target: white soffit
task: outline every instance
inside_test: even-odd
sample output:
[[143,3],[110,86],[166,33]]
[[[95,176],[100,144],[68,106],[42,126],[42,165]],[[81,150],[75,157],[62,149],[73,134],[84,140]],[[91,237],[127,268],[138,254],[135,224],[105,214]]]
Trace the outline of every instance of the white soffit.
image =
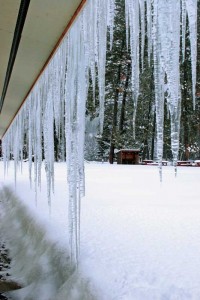
[[[34,82],[54,49],[59,39],[74,16],[85,1],[77,0],[31,0],[25,22],[19,47],[8,87],[0,117],[0,138],[1,138],[9,126]],[[0,86],[0,96],[2,93],[3,88],[9,57],[20,4],[20,0],[0,0]]]

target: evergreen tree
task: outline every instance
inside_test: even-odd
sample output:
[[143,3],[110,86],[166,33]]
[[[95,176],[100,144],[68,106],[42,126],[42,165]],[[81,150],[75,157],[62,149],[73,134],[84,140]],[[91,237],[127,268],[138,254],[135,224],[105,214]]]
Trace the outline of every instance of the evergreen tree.
[[[104,122],[104,127],[102,136],[93,134],[93,150],[97,151],[97,155],[93,155],[93,159],[105,159],[113,163],[116,151],[123,148],[143,148],[142,159],[155,159],[156,128],[155,107],[155,102],[153,68],[153,58],[148,59],[148,42],[147,37],[145,39],[143,63],[140,67],[140,92],[138,102],[136,118],[135,137],[133,137],[133,100],[131,82],[131,68],[130,49],[127,49],[126,40],[125,15],[125,0],[116,0],[116,12],[114,28],[113,46],[110,48],[110,39],[108,35],[106,71],[105,117]],[[188,25],[186,35],[186,48],[185,61],[180,60],[182,105],[181,120],[180,143],[180,159],[194,159],[200,157],[200,1],[198,1],[198,39],[197,44],[198,48],[197,71],[197,86],[196,109],[193,111],[192,97],[191,53],[190,50]],[[164,126],[164,136],[163,155],[164,159],[172,159],[171,146],[170,119],[169,113],[167,107],[167,94],[166,96]],[[94,98],[92,86],[90,84],[89,89],[86,115],[87,115],[88,128],[90,127],[89,122],[91,122],[98,117],[98,87]],[[86,157],[89,159],[88,151],[89,139],[86,131]]]

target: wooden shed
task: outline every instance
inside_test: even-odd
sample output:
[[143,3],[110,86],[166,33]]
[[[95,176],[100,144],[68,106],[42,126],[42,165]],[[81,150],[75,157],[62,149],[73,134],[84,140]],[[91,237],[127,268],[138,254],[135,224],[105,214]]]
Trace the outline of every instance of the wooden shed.
[[121,149],[116,153],[117,155],[117,164],[139,164],[140,160],[139,154],[140,150],[141,149]]

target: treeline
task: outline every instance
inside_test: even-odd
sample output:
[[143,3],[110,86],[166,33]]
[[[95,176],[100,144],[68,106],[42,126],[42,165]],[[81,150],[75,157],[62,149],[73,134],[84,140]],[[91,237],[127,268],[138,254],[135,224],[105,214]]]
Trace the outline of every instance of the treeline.
[[[141,150],[141,155],[142,159],[156,159],[156,128],[153,65],[153,57],[148,62],[147,43],[147,36],[145,41],[143,66],[140,66],[140,91],[137,108],[133,104],[133,98],[131,84],[131,62],[130,49],[127,49],[126,40],[125,15],[124,0],[118,0],[116,3],[116,13],[114,29],[113,45],[110,50],[110,39],[108,35],[106,74],[105,111],[104,127],[102,135],[98,135],[98,86],[97,84],[95,97],[91,84],[89,88],[86,116],[86,129],[85,158],[89,160],[108,160],[113,163],[116,151],[123,148],[127,148],[131,149],[136,148]],[[180,60],[181,92],[182,99],[181,118],[179,159],[187,160],[200,158],[200,1],[198,1],[198,22],[197,27],[198,31],[197,50],[198,55],[197,62],[196,106],[194,111],[192,101],[192,88],[191,59],[189,33],[188,24],[187,25],[185,47],[186,48],[185,61]],[[170,129],[170,122],[167,108],[165,104],[164,137],[163,159],[172,159]],[[135,128],[133,128],[133,118],[136,115]]]

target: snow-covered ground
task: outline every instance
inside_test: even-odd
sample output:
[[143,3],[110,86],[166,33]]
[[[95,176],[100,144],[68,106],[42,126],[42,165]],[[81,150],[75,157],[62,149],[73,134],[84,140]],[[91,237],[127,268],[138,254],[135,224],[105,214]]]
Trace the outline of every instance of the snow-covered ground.
[[[200,168],[196,167],[178,167],[178,177],[174,179],[174,172],[173,167],[163,167],[163,183],[159,182],[158,167],[152,166],[110,165],[106,163],[85,163],[86,179],[86,196],[82,199],[81,216],[81,245],[80,264],[78,272],[73,274],[69,267],[68,254],[68,233],[67,224],[68,220],[67,203],[66,165],[62,163],[55,164],[56,171],[55,190],[51,203],[51,209],[49,209],[46,194],[46,188],[45,175],[43,174],[42,189],[38,193],[36,202],[34,190],[30,190],[28,179],[28,165],[24,162],[23,169],[23,174],[18,174],[17,186],[15,190],[13,167],[11,166],[5,180],[3,174],[3,165],[1,161],[1,175],[0,179],[2,186],[7,185],[9,189],[1,189],[1,199],[8,199],[10,203],[2,205],[4,212],[1,216],[10,242],[11,251],[18,259],[13,259],[12,274],[29,286],[16,294],[16,299],[61,300],[67,299],[72,300],[76,299],[125,300],[169,300],[200,299]],[[15,201],[10,189],[18,196]],[[39,260],[38,271],[34,267]],[[19,221],[19,216],[23,220],[22,225]]]

